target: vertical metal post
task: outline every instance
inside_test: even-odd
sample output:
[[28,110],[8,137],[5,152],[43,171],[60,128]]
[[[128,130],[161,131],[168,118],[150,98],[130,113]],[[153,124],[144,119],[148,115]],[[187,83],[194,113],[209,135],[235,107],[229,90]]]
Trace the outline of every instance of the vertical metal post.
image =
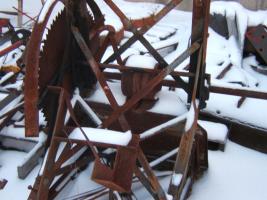
[[23,9],[23,0],[18,0],[18,10],[21,11],[22,11],[22,12],[18,12],[18,14],[17,23],[18,27],[22,27],[22,23],[23,15],[22,15]]
[[[193,54],[190,58],[190,65],[189,72],[192,73],[196,73],[196,69],[198,61],[198,59],[201,59],[201,70],[200,77],[198,85],[197,98],[199,99],[200,103],[200,108],[204,108],[206,105],[205,101],[208,99],[208,91],[206,87],[205,88],[204,80],[206,52],[207,45],[208,31],[208,24],[210,5],[210,0],[193,0],[193,12],[192,23],[191,44],[192,44],[197,41],[201,41],[203,51],[201,56],[199,58],[199,53],[200,49]],[[195,78],[191,77],[190,79],[189,77],[189,92],[190,90],[188,97],[188,103],[192,102],[191,101]]]

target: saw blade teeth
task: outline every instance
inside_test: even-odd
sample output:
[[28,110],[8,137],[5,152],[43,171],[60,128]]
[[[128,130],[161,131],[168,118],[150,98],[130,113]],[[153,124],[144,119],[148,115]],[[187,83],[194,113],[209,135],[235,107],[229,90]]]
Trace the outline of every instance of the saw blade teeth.
[[[47,40],[47,36],[49,33],[52,28],[53,30],[53,26],[54,27],[56,22],[58,19],[62,14],[64,10],[63,10],[59,12],[58,11],[57,15],[52,18],[51,23],[47,22],[49,23],[47,24],[45,32],[44,32],[42,40],[45,41]],[[49,20],[50,22],[50,19]]]
[[[66,23],[65,16],[66,11],[63,9],[51,20],[50,27],[45,36],[45,40],[43,40],[43,46],[41,54],[40,52],[38,81],[39,83],[39,95],[43,92],[46,87],[51,81],[58,70],[58,69],[62,63],[63,57],[64,52],[66,48],[66,31],[70,31]],[[44,102],[42,106],[42,111],[44,114],[45,119],[48,123],[50,119],[51,121],[51,116],[50,107],[49,107],[52,103],[50,98],[45,98]],[[88,12],[88,21],[87,25],[90,31],[95,23],[94,18],[94,10],[90,10],[93,12]]]

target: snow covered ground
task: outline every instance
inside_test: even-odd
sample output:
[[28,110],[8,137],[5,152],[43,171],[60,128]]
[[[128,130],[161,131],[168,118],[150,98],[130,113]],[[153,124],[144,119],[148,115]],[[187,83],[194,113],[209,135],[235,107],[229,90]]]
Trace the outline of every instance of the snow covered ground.
[[[251,150],[228,141],[225,152],[215,151],[209,151],[209,170],[195,183],[190,200],[234,200],[238,199],[247,200],[263,200],[267,199],[266,181],[267,179],[267,155]],[[242,60],[238,42],[233,36],[227,40],[210,29],[207,60],[207,72],[211,74],[212,80],[212,84],[229,85],[235,87],[241,87],[235,84],[229,84],[229,82],[236,81],[242,81],[248,88],[267,91],[267,77],[259,74],[252,70],[250,65],[259,65],[253,56]],[[239,98],[231,96],[216,94],[211,94],[206,111],[256,126],[267,129],[267,112],[261,112],[267,109],[267,101],[251,99],[247,99],[240,109],[236,107]],[[29,193],[28,186],[33,184],[35,178],[40,168],[39,164],[24,181],[17,178],[17,167],[23,160],[27,153],[20,152],[0,150],[0,178],[6,178],[8,182],[4,190],[0,190],[0,198],[4,200],[11,199],[26,199]],[[163,35],[167,32],[175,31],[175,33],[168,42],[177,41],[179,44],[177,49],[164,57],[169,63],[187,47],[189,41],[191,24],[191,13],[184,12],[173,10],[165,19],[161,20],[157,27],[146,34],[146,38],[156,47],[160,42],[159,35]],[[267,24],[267,11],[262,11],[255,13],[244,9],[236,3],[223,3],[217,2],[212,4],[211,9],[211,13],[226,13],[228,17],[234,17],[237,15],[240,32],[240,38],[244,38],[245,29],[247,25]],[[166,112],[166,114],[181,115],[186,112],[186,96],[183,91],[177,90],[171,94],[166,87],[157,95],[162,97],[157,104],[149,111],[154,112]],[[65,199],[79,193],[85,192],[99,186],[91,181],[89,177],[92,170],[90,166],[67,186],[57,199]],[[130,18],[141,17],[157,12],[162,6],[157,4],[139,4],[135,7],[130,7],[127,3],[120,0],[115,0]],[[25,4],[24,8],[27,13],[32,16],[36,16],[41,8],[41,1],[37,0],[24,0]],[[115,25],[116,30],[120,29],[122,25],[118,18],[107,9],[101,0],[97,0],[100,4],[105,13],[108,23]],[[120,86],[118,82],[109,83],[116,92],[116,97],[121,105],[125,102],[125,98],[120,91]],[[140,199],[151,199],[150,197],[138,183],[134,185],[136,196]],[[16,6],[17,0],[1,1],[0,3],[1,10],[6,10],[13,11],[12,6]],[[221,80],[214,79],[229,62],[233,64],[231,71]],[[127,53],[127,55],[136,54],[145,50],[139,43],[135,43]],[[107,102],[99,89],[90,99],[101,100]],[[170,181],[169,175],[160,181],[165,189]],[[181,71],[187,65],[188,60],[176,69]],[[15,24],[17,18],[11,17],[12,23]],[[174,105],[176,109],[170,109],[170,102]],[[134,12],[143,8],[144,12]],[[0,14],[0,17],[7,17],[7,15]],[[23,21],[28,21],[25,17]]]

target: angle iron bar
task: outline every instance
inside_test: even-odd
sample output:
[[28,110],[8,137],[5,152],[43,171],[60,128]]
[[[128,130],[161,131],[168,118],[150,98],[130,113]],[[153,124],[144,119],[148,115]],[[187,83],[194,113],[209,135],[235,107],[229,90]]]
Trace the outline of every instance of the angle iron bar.
[[[195,52],[190,58],[189,72],[195,73],[197,69],[196,68],[198,64],[198,59],[201,59],[201,71],[200,69],[201,74],[199,80],[199,87],[197,92],[197,96],[200,101],[200,108],[204,108],[206,105],[205,101],[208,99],[208,92],[205,86],[205,79],[204,75],[206,70],[206,56],[207,46],[208,32],[208,28],[209,22],[208,24],[210,9],[210,0],[193,0],[193,9],[192,24],[191,43],[201,40],[202,42],[203,50],[202,48],[203,53],[202,53],[199,58],[199,52]],[[188,95],[188,103],[191,103],[193,87],[194,87],[194,83],[195,79],[193,78],[189,78],[189,85],[190,89]]]

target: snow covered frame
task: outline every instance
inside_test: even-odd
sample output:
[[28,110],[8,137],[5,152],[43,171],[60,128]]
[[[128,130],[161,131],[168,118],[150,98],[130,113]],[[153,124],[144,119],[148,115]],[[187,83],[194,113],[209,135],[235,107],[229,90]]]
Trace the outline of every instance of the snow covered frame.
[[[205,62],[208,32],[208,21],[210,0],[194,0],[193,11],[193,17],[191,43],[190,47],[178,57],[169,65],[142,35],[147,31],[162,18],[172,9],[182,1],[180,0],[172,0],[157,14],[153,18],[152,22],[140,29],[137,29],[112,0],[104,0],[117,15],[122,19],[124,26],[131,30],[134,35],[101,65],[95,59],[91,51],[77,27],[71,25],[70,29],[91,68],[94,73],[113,109],[111,115],[98,125],[98,128],[110,128],[113,123],[117,121],[123,131],[131,130],[125,115],[142,99],[158,85],[162,83],[164,78],[169,74],[176,80],[167,84],[184,89],[188,95],[188,101],[190,105],[190,109],[187,115],[176,118],[139,134],[140,138],[152,137],[166,129],[174,124],[186,119],[185,133],[182,132],[179,152],[177,156],[169,189],[169,193],[176,199],[183,199],[188,195],[194,180],[199,174],[203,170],[207,168],[207,137],[205,131],[198,127],[197,122],[199,109],[205,107],[205,102],[208,98],[208,89],[204,86],[209,77],[205,73]],[[95,153],[94,146],[99,146],[107,148],[114,147],[114,144],[91,141],[84,132],[85,137],[83,141],[79,141],[69,138],[70,134],[66,129],[65,124],[65,118],[67,115],[67,107],[66,102],[70,102],[70,96],[62,89],[50,87],[50,90],[57,93],[58,108],[54,124],[48,130],[53,131],[50,133],[50,146],[46,156],[45,161],[33,187],[29,199],[52,199],[59,193],[78,170],[86,165],[92,159],[92,155],[87,152],[89,146],[94,155]],[[123,106],[119,106],[107,83],[103,73],[100,69],[106,66],[111,67],[109,63],[116,59],[135,41],[140,41],[159,63],[159,68],[154,77],[136,94],[129,98]],[[143,167],[144,171],[143,173],[136,164],[127,165],[143,184],[154,199],[167,199],[166,194],[160,185],[158,179],[154,174],[142,150],[139,145],[136,149],[137,155],[136,161]],[[49,16],[54,6],[57,1],[47,1],[40,15],[29,44],[29,49],[35,52],[32,54],[28,52],[28,61],[27,66],[29,75],[38,74],[38,65],[37,58],[39,53],[37,50],[41,41],[39,37],[44,30]],[[26,70],[25,93],[26,130],[29,134],[38,133],[38,125],[34,124],[37,118],[34,114],[37,109],[38,94],[38,81],[36,77],[27,75],[27,69]],[[173,73],[174,69],[190,56],[189,73]],[[106,184],[110,189],[110,197],[113,198],[115,191],[112,190],[112,184]],[[181,76],[189,77],[189,84],[183,81]],[[66,143],[60,153],[61,143]],[[119,191],[121,192],[127,192],[130,199],[130,191]],[[122,66],[113,66],[115,68],[122,68]],[[63,164],[67,161],[71,161],[66,165]],[[115,145],[116,148],[122,145]],[[68,5],[67,1],[63,1]],[[29,69],[34,71],[29,72]]]

